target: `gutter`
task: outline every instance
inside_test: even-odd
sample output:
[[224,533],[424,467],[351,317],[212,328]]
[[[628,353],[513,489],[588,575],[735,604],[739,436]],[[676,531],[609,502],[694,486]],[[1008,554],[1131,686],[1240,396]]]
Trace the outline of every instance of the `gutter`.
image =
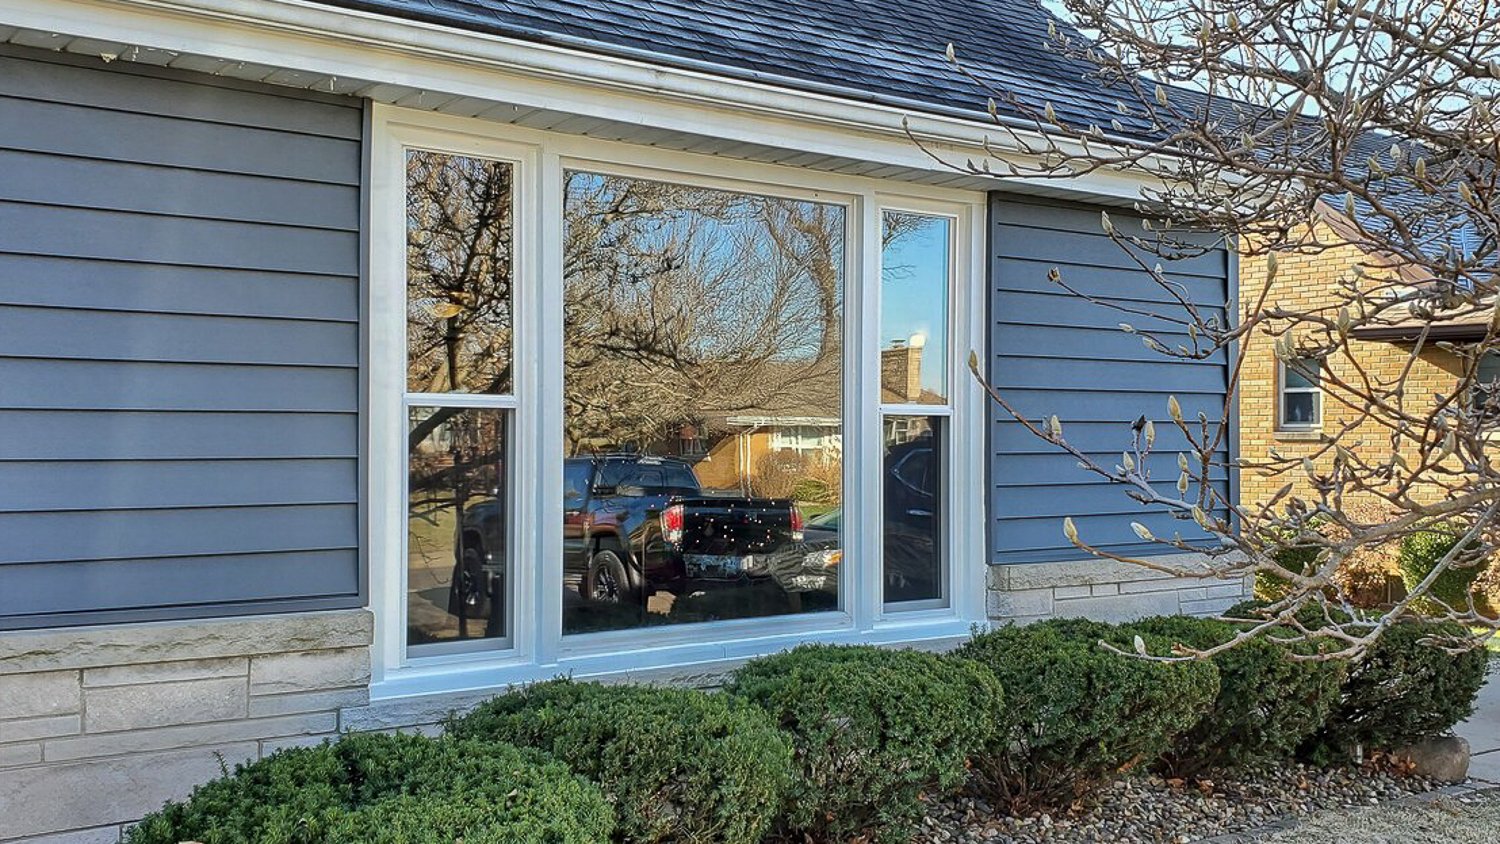
[[1351,335],[1360,340],[1400,343],[1407,342],[1414,342],[1421,336],[1424,329],[1428,340],[1437,341],[1476,342],[1483,340],[1488,334],[1488,322],[1480,323],[1459,323],[1435,324],[1428,326],[1419,324],[1357,327],[1351,330]]

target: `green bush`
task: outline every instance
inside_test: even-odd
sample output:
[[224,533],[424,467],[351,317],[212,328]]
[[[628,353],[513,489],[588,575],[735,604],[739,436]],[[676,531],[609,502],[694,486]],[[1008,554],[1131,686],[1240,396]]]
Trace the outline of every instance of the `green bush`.
[[[1272,554],[1273,560],[1284,569],[1303,574],[1309,574],[1315,571],[1323,549],[1319,545],[1309,544],[1307,545],[1288,545],[1277,548]],[[1254,593],[1257,598],[1269,601],[1280,600],[1290,592],[1291,582],[1271,572],[1256,571]]]
[[[1291,759],[1299,745],[1323,725],[1339,697],[1346,671],[1343,663],[1292,660],[1293,653],[1315,653],[1310,646],[1278,642],[1268,636],[1257,636],[1211,658],[1219,673],[1219,692],[1209,712],[1197,725],[1177,738],[1162,760],[1167,771],[1178,776],[1195,776],[1209,770],[1252,768]],[[1210,619],[1175,616],[1146,619],[1126,629],[1202,651],[1230,641],[1240,629],[1236,625]]]
[[1459,624],[1407,618],[1388,628],[1362,658],[1351,665],[1338,702],[1324,726],[1303,746],[1303,755],[1321,765],[1347,758],[1357,746],[1369,750],[1394,748],[1424,738],[1442,734],[1471,714],[1478,691],[1485,681],[1489,653],[1482,648],[1472,648],[1461,653],[1450,653],[1437,642],[1473,640],[1468,631]]
[[[1006,705],[997,733],[974,764],[981,783],[991,792],[993,802],[1017,813],[1044,806],[1065,805],[1126,768],[1158,759],[1178,736],[1195,726],[1212,705],[1218,690],[1217,668],[1210,662],[1163,663],[1147,661],[1110,652],[1099,645],[1100,640],[1120,641],[1123,631],[1106,624],[1069,620],[1006,627],[978,635],[955,652],[955,658],[973,660],[993,671],[1006,691]],[[1153,653],[1164,653],[1169,643],[1143,635]]]
[[455,737],[513,743],[546,751],[599,784],[618,807],[621,836],[629,842],[721,842],[725,844],[753,844],[760,841],[780,809],[791,772],[792,749],[766,714],[729,696],[682,689],[584,683],[556,679],[492,699],[448,726]]
[[[1455,531],[1438,529],[1409,534],[1402,539],[1398,557],[1398,565],[1402,579],[1408,591],[1413,591],[1428,577],[1438,564],[1456,546],[1461,534]],[[1475,581],[1486,568],[1481,562],[1461,554],[1432,584],[1424,597],[1430,597],[1459,610],[1467,610]],[[1437,609],[1432,604],[1418,600],[1423,607]]]
[[417,735],[356,734],[320,747],[289,749],[236,769],[233,774],[198,787],[187,801],[171,804],[143,820],[126,835],[126,844],[173,844],[184,840],[220,844],[341,844],[354,841],[381,844],[427,844],[529,842],[540,844],[598,844],[608,841],[614,827],[614,814],[598,788],[574,775],[558,762],[503,744],[430,739]]
[[779,832],[796,840],[845,841],[861,836],[878,841],[905,841],[922,813],[922,794],[953,791],[965,781],[967,758],[986,743],[1002,703],[1002,691],[992,675],[975,665],[924,652],[859,646],[805,646],[750,662],[735,674],[729,692],[764,708],[791,735],[796,751],[796,771]]

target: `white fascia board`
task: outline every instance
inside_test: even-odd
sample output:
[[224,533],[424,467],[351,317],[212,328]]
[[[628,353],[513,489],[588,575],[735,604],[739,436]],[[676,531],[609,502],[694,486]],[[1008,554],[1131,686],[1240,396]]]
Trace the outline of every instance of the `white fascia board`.
[[[911,140],[914,135],[951,163],[985,159],[984,146],[1005,150],[1008,134],[981,121],[927,114],[616,57],[292,0],[0,0],[0,25],[274,67],[342,79],[354,79],[652,127],[926,171],[954,172],[934,160]],[[1122,201],[1138,200],[1144,182],[1139,175],[1114,172],[1084,175],[1068,181],[1034,180],[1033,186]]]

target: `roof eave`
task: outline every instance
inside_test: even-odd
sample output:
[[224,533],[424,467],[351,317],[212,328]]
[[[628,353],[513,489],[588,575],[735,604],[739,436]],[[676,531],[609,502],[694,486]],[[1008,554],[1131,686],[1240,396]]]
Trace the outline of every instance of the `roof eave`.
[[[191,55],[206,55],[243,63],[411,86],[467,97],[493,96],[499,79],[512,80],[506,94],[534,98],[534,107],[549,107],[561,92],[579,92],[567,105],[639,121],[644,107],[654,115],[681,117],[684,105],[699,109],[680,123],[751,144],[767,140],[766,119],[794,127],[798,138],[775,140],[822,145],[861,160],[934,170],[986,156],[987,149],[1025,161],[1020,142],[1042,143],[1043,135],[1031,128],[998,127],[984,116],[943,114],[934,109],[849,99],[848,94],[821,93],[711,72],[559,45],[555,38],[545,43],[295,0],[0,0],[0,25],[140,45]],[[1068,180],[1012,178],[979,181],[1020,190],[1060,191],[1093,200],[1125,205],[1140,200],[1142,187],[1160,183],[1143,168],[1129,172],[1100,172]],[[932,160],[912,139],[943,155],[948,164]],[[1156,164],[1166,173],[1166,157]],[[678,130],[666,121],[660,128]]]

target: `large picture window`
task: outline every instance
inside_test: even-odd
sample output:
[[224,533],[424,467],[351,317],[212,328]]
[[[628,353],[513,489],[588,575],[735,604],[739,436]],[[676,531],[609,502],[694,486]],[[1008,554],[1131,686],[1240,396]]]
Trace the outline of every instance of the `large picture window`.
[[846,218],[844,207],[578,170],[566,172],[564,196],[564,394],[563,625],[565,633],[813,612],[839,606],[843,471],[843,302]]
[[371,692],[377,698],[494,687],[569,673],[596,676],[752,656],[809,641],[895,643],[963,635],[984,613],[983,419],[977,389],[954,368],[983,335],[983,291],[973,285],[985,194],[676,152],[377,105],[371,146],[367,513],[371,603],[376,619]]

